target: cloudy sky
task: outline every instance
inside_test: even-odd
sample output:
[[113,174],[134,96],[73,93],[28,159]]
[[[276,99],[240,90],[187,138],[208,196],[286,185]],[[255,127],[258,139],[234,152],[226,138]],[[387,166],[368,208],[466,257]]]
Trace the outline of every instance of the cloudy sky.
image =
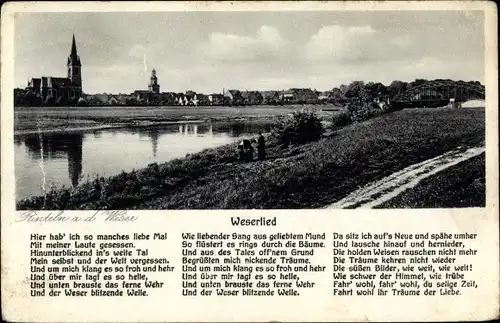
[[342,11],[317,12],[174,12],[108,13],[20,13],[15,20],[15,86],[26,87],[27,78],[45,76],[65,76],[66,59],[70,51],[72,33],[76,37],[78,52],[82,62],[83,91],[87,93],[129,93],[137,89],[146,89],[151,69],[156,68],[162,91],[176,91],[220,92],[222,88],[253,89],[286,89],[292,87],[307,87],[325,90],[356,80],[377,81],[387,84],[396,79],[408,81],[417,78],[443,78],[484,81],[484,15],[482,11]]

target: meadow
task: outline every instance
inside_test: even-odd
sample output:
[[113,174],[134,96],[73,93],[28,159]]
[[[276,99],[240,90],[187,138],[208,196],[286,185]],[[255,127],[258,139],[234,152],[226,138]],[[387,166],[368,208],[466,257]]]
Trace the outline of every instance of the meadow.
[[[484,145],[485,135],[484,109],[408,109],[385,114],[366,121],[353,123],[337,130],[327,131],[321,139],[306,144],[284,147],[273,137],[267,136],[267,160],[246,163],[238,162],[235,155],[236,145],[232,144],[212,149],[160,164],[152,164],[145,168],[107,178],[98,178],[75,188],[55,190],[44,196],[32,197],[18,202],[18,209],[250,209],[317,208],[326,206],[344,197],[361,186],[389,175],[408,166],[439,155],[458,147],[466,148]],[[477,193],[469,206],[483,204]],[[476,162],[472,167],[481,168],[481,163]],[[404,201],[394,206],[405,207]],[[453,175],[459,180],[461,175]],[[444,177],[440,182],[447,181]]]

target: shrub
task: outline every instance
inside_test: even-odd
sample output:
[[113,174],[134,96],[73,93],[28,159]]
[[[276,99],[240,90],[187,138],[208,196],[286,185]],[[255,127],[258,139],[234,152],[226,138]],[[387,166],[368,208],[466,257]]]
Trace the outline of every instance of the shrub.
[[378,115],[382,114],[382,111],[376,102],[371,102],[353,101],[353,102],[348,103],[346,107],[350,114],[352,121],[363,121]]
[[336,128],[344,127],[352,122],[351,114],[349,110],[345,109],[343,109],[340,113],[333,115],[332,120],[331,127],[335,129]]
[[289,117],[279,120],[273,125],[272,132],[281,144],[287,145],[290,144],[302,144],[316,140],[320,138],[324,131],[323,126],[319,118],[314,111],[305,109],[303,110],[298,110],[293,112]]

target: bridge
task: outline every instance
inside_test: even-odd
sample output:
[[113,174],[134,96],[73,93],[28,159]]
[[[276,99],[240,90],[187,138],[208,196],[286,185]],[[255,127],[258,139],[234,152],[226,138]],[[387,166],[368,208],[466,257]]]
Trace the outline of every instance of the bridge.
[[407,90],[395,96],[393,100],[393,105],[401,107],[431,107],[446,106],[452,98],[456,103],[463,102],[470,100],[485,100],[485,87],[481,84],[458,81],[446,81],[431,81]]

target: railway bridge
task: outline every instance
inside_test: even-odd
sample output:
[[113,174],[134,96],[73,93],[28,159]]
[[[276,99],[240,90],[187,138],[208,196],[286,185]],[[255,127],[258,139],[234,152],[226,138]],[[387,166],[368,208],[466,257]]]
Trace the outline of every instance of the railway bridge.
[[485,87],[482,85],[477,83],[458,81],[446,81],[433,81],[420,85],[414,87],[396,95],[392,101],[393,105],[399,107],[435,107],[444,106],[452,102],[459,103],[471,100],[485,100]]

